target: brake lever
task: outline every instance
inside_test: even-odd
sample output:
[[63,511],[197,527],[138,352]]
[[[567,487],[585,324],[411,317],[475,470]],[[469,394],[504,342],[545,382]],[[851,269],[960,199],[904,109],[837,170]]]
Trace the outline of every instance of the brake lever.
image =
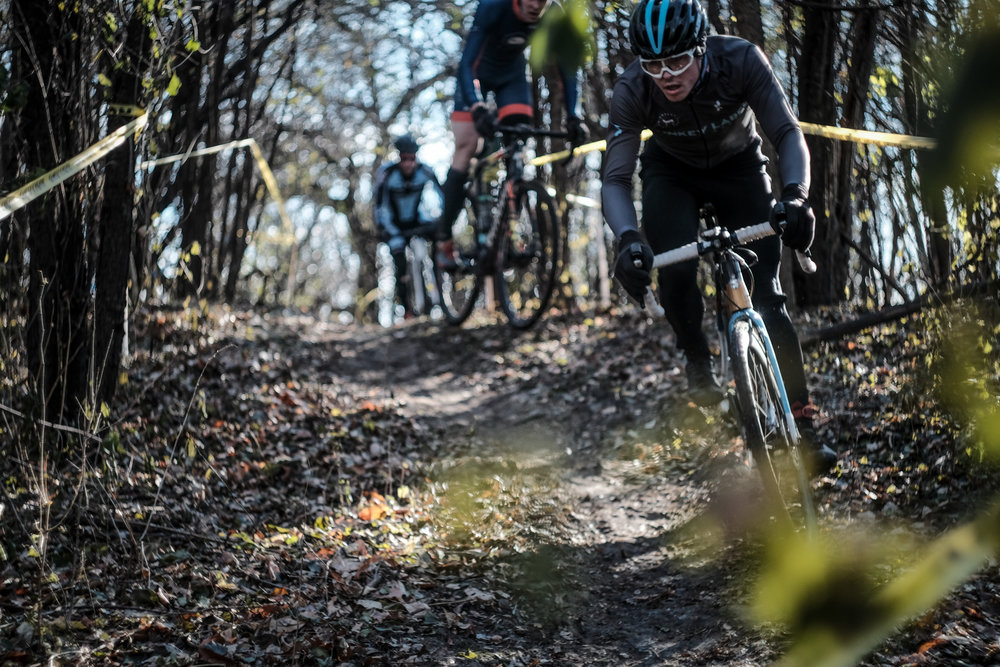
[[666,314],[663,308],[656,300],[654,292],[651,286],[646,286],[646,290],[645,301],[650,312],[657,317],[662,317]]
[[[661,305],[657,301],[651,285],[647,285],[645,295],[643,300],[636,300],[639,306],[644,309],[648,308],[653,315],[661,317],[664,316],[665,312]],[[642,268],[643,264],[640,256],[633,259],[633,265],[637,268]]]
[[806,251],[795,251],[796,258],[802,271],[808,274],[812,274],[816,272],[818,267],[817,266],[811,255],[811,250],[807,249]]
[[[803,272],[808,274],[812,274],[816,272],[818,267],[812,258],[810,248],[803,251],[795,250],[795,255],[798,263]],[[780,229],[779,236],[784,230],[786,222],[786,215],[784,202],[777,202],[773,209],[774,218]]]

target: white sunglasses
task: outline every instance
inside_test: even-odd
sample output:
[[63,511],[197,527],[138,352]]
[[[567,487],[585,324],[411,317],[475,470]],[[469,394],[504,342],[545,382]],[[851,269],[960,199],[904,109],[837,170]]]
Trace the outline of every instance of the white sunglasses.
[[659,79],[663,77],[665,73],[669,74],[673,76],[678,76],[687,70],[694,62],[695,56],[700,54],[700,50],[697,46],[686,51],[661,59],[646,59],[640,58],[640,63],[641,67],[645,73],[654,78]]

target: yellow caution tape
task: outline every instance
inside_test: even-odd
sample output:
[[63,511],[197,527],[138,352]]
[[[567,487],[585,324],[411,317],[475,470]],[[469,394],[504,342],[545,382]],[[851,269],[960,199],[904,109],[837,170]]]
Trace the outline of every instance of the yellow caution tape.
[[[289,244],[295,245],[294,227],[287,210],[285,201],[278,187],[277,181],[258,144],[253,138],[248,138],[178,154],[142,162],[139,167],[147,168],[186,160],[190,158],[213,154],[230,149],[249,148],[252,154],[270,195],[277,205],[279,216],[282,222],[283,229],[291,240]],[[289,284],[286,294],[290,297],[294,284],[296,253],[292,252],[290,257]]]
[[[601,208],[601,203],[595,199],[581,195],[570,193],[566,194],[566,200],[572,204],[584,208],[597,209]],[[551,197],[556,197],[557,191],[552,186],[547,186],[546,189],[548,193]]]
[[249,146],[270,194],[278,206],[279,214],[283,224],[290,232],[294,232],[294,228],[291,220],[286,208],[285,202],[281,194],[276,180],[257,142],[253,139],[249,139]]
[[20,188],[0,199],[0,220],[4,219],[20,208],[84,169],[125,142],[128,136],[145,128],[149,116],[144,112],[141,116],[118,129],[72,158]]
[[190,158],[214,154],[228,149],[249,148],[260,171],[269,193],[278,206],[280,217],[284,226],[290,230],[294,229],[286,208],[285,201],[281,194],[276,180],[257,142],[252,138],[248,138],[214,146],[186,152],[140,163],[140,168],[147,168],[186,160]]
[[[570,151],[567,149],[554,153],[535,157],[528,162],[535,166],[551,163],[566,158],[570,156]],[[581,145],[573,149],[573,156],[575,156],[598,150],[605,150],[606,144],[606,140],[600,140]]]
[[[937,145],[935,140],[923,137],[840,128],[800,122],[803,133],[829,138],[883,146],[897,146],[902,148],[923,149],[932,149]],[[569,157],[570,151],[564,150],[550,154],[535,157],[528,162],[535,166],[547,164]],[[599,140],[573,148],[573,156],[606,149],[606,140]],[[599,208],[599,203],[591,199],[568,194],[571,203],[590,208]],[[651,130],[647,129],[641,133],[641,140],[648,140],[652,135]]]
[[140,163],[140,168],[146,169],[152,166],[158,166],[187,160],[189,158],[203,156],[217,153],[232,148],[237,148],[248,147],[256,142],[252,139],[245,139],[196,150],[192,150],[182,154],[178,154],[152,160],[148,160]]
[[285,294],[289,306],[294,292],[298,255],[295,249],[295,229],[287,212],[285,202],[278,188],[277,182],[256,140],[250,139],[249,147],[254,157],[272,199],[276,202],[283,227],[290,236],[290,242],[291,250],[289,258],[289,269]]
[[936,145],[936,141],[930,138],[908,135],[895,134],[826,126],[811,123],[799,122],[804,133],[835,139],[884,146],[895,146],[903,148],[920,149],[933,149]]
[[[895,146],[903,148],[920,149],[933,149],[936,145],[936,140],[925,137],[840,128],[800,122],[803,133],[835,139],[884,146]],[[554,153],[535,157],[528,163],[537,166],[554,162],[569,156],[568,149]],[[573,150],[574,156],[598,150],[602,151],[606,149],[606,142],[602,140],[582,145]],[[641,135],[642,140],[647,140],[652,136],[652,132],[646,128]]]
[[[131,115],[140,112],[138,117],[72,158],[20,188],[0,199],[0,220],[4,219],[20,208],[84,169],[125,142],[127,137],[144,129],[148,122],[148,113],[132,105],[108,104],[108,112],[117,115]],[[256,141],[250,138],[185,153],[142,162],[139,167],[145,169],[150,167],[181,161],[194,157],[216,153],[226,149],[246,147],[250,149],[270,195],[276,203],[283,226],[287,232],[294,234],[294,228],[275,178]],[[294,275],[294,271],[290,271],[290,278]]]
[[601,203],[595,199],[580,195],[576,195],[571,193],[566,195],[566,200],[573,204],[584,208],[597,209],[601,209]]

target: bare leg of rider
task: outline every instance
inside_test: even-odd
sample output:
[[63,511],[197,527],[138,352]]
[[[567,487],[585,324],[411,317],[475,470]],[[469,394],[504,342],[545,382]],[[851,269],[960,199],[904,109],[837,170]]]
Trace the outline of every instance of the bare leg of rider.
[[443,210],[439,225],[437,237],[437,261],[440,266],[448,268],[455,268],[454,247],[452,241],[452,227],[464,204],[464,188],[467,174],[472,158],[478,149],[480,138],[471,119],[470,112],[455,112],[452,116],[452,128],[455,145],[455,151],[451,167],[442,186],[444,194]]

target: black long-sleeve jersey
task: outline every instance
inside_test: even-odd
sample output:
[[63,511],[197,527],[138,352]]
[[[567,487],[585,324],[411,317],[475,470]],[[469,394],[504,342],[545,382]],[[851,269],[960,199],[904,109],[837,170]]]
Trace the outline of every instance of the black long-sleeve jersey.
[[602,187],[604,217],[616,236],[638,228],[632,197],[632,179],[641,142],[640,133],[647,128],[653,132],[652,139],[668,154],[695,168],[711,168],[761,142],[755,126],[754,117],[777,150],[782,181],[786,184],[800,184],[808,190],[810,179],[808,150],[800,126],[765,56],[757,46],[741,38],[713,35],[708,38],[699,82],[686,100],[671,103],[636,61],[627,67],[615,84],[611,105]]

